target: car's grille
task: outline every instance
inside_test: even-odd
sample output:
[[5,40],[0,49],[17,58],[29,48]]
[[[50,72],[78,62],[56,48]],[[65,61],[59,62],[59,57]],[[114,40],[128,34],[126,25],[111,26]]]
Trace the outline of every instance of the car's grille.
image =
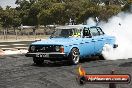
[[31,50],[31,46],[30,45],[30,50],[28,51],[32,52],[45,52],[43,53],[52,52],[56,52],[55,47],[55,45],[35,45],[35,50],[33,51]]

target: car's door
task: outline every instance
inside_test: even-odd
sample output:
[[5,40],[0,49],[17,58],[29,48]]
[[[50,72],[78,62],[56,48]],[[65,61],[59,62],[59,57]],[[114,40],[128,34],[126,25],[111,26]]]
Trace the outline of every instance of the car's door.
[[89,28],[85,28],[84,30],[83,28],[83,37],[82,41],[83,47],[82,45],[83,49],[83,53],[85,57],[92,55],[94,52],[94,42],[92,40],[90,33]]
[[106,42],[106,35],[105,34],[100,27],[97,27],[97,29],[99,33],[99,37],[100,39],[98,40],[102,41],[101,44],[100,48],[101,48],[99,52],[101,52],[103,47],[104,47],[104,45]]
[[102,49],[104,45],[104,36],[103,38],[104,34],[102,30],[100,29],[102,28],[97,27],[91,27],[90,29],[89,27],[90,33],[92,36],[92,42],[94,42],[94,54],[98,54],[101,53]]

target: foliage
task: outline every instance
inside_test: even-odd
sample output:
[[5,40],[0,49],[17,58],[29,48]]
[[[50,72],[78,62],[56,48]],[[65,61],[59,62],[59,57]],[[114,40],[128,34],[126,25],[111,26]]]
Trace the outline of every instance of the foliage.
[[125,5],[122,9],[122,11],[131,12],[132,8],[132,0],[126,0],[126,4]]
[[101,4],[100,0],[62,0],[16,0],[16,4],[19,5],[15,8],[12,8],[9,6],[6,7],[6,9],[4,9],[0,7],[0,25],[2,25],[4,27],[17,27],[21,25],[21,24],[26,25],[30,25],[36,26],[41,25],[56,24],[64,24],[69,22],[69,19],[71,19],[75,21],[77,23],[82,23],[86,21],[89,17],[99,17],[101,21],[102,20],[107,21],[108,19],[109,18],[117,14],[123,10],[124,11],[128,10],[129,9],[132,2],[132,0],[123,0],[124,3],[124,7],[122,7],[122,5],[123,3],[111,2],[113,3],[107,2],[103,2],[108,4],[104,5],[99,5]]

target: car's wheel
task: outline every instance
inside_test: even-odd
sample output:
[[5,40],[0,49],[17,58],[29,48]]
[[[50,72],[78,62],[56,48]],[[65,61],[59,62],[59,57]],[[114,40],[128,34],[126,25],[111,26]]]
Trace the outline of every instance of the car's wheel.
[[105,44],[102,50],[102,52],[100,56],[98,57],[102,60],[104,60],[108,58],[109,57],[111,57],[113,50],[113,49],[112,45],[108,44]]
[[80,56],[79,49],[75,48],[73,48],[70,53],[69,56],[70,62],[75,65],[79,63]]
[[33,59],[34,63],[38,65],[42,65],[44,63],[44,59],[40,58],[33,57]]

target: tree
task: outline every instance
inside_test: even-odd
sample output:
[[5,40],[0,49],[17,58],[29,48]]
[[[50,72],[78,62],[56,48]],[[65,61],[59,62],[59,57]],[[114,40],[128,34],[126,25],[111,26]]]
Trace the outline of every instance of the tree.
[[19,17],[20,13],[15,9],[13,9],[13,15],[12,26],[14,29],[15,32],[15,29],[19,27],[21,24],[21,18]]
[[9,7],[11,6],[7,6],[5,11],[4,9],[1,16],[2,26],[5,28],[9,28],[11,26],[13,17],[12,8]]
[[[98,0],[27,0],[16,0],[16,4],[20,5],[15,9],[20,13],[19,17],[21,18],[23,26],[24,25],[41,25],[56,24],[64,24],[68,22],[69,22],[69,18],[77,22],[75,23],[82,23],[86,21],[89,17],[95,17],[97,16],[101,18],[101,20],[106,20],[110,17],[114,15],[115,15],[121,11],[122,7],[121,8],[121,3],[114,2],[115,0],[114,1],[110,0],[111,2],[111,4],[107,4],[103,6],[100,6],[99,3],[102,2],[109,1],[107,0],[102,1]],[[118,0],[117,0],[118,2],[120,1]]]
[[132,4],[132,0],[126,0],[126,4],[125,5],[122,9],[122,11],[131,12],[132,11],[131,8]]
[[3,10],[3,9],[0,5],[0,27],[2,27],[2,16],[3,12],[2,14]]
[[65,4],[61,3],[56,3],[54,4],[53,4],[51,8],[49,10],[51,14],[51,18],[53,23],[58,24],[65,24],[66,23],[65,18]]
[[101,18],[99,19],[106,21],[111,17],[117,15],[120,11],[121,13],[121,6],[117,5],[110,5],[103,7],[100,11],[99,17]]
[[83,7],[84,10],[81,12],[78,20],[80,23],[85,22],[86,22],[89,17],[94,17],[92,18],[98,17],[101,9],[102,8],[95,3],[91,2],[85,2],[84,4],[85,10]]

